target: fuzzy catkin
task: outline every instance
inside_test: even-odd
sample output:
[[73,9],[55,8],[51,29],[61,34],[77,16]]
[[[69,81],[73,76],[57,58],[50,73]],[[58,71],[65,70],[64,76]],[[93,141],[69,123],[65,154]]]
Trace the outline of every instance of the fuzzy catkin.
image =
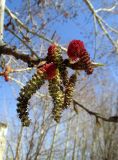
[[53,100],[54,108],[53,106],[52,112],[54,120],[58,123],[60,122],[62,112],[63,112],[64,97],[64,95],[61,89],[60,85],[61,81],[59,71],[57,68],[57,73],[55,77],[51,80],[49,80],[49,92]]
[[63,62],[62,52],[61,48],[60,48],[54,44],[52,45],[48,48],[48,57],[49,61],[53,62],[54,63],[55,63],[59,70],[60,74],[60,76],[62,80],[63,85],[66,86],[68,82],[68,74],[65,64]]
[[68,107],[70,104],[71,103],[74,90],[74,89],[76,82],[77,78],[76,74],[74,74],[70,77],[68,85],[66,86],[65,93],[64,104],[64,108],[68,108]]
[[83,55],[80,59],[80,60],[84,65],[85,63],[85,72],[89,75],[93,73],[92,63],[91,62],[90,57],[87,51],[85,50],[81,51],[83,52]]
[[29,81],[27,83],[21,90],[19,94],[21,95],[17,98],[18,103],[17,104],[17,111],[18,115],[21,120],[23,126],[29,126],[30,124],[30,120],[28,114],[29,116],[28,109],[28,102],[33,94],[35,93],[37,89],[38,89],[43,85],[44,81],[44,75],[42,74],[38,75],[40,74],[35,74],[31,77],[33,78]]
[[79,57],[79,59],[85,66],[85,72],[89,75],[93,73],[92,62],[91,64],[90,56],[86,50],[83,42],[79,40],[72,40],[69,44],[68,48],[67,53],[69,57],[72,61],[76,61]]

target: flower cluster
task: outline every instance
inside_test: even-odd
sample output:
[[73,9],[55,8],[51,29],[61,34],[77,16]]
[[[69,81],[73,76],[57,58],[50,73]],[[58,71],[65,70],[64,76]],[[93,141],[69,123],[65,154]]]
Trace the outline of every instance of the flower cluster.
[[85,70],[88,75],[91,74],[92,74],[93,70],[92,66],[91,65],[90,57],[84,46],[84,43],[82,41],[78,40],[72,40],[69,44],[67,53],[69,57],[72,61],[75,61],[79,59],[85,66]]
[[[29,101],[32,95],[44,84],[45,80],[48,80],[49,84],[49,91],[51,98],[52,96],[53,105],[52,114],[54,119],[57,123],[60,122],[61,116],[64,109],[67,109],[72,101],[72,98],[77,78],[77,74],[72,74],[69,79],[67,70],[67,66],[65,64],[63,59],[62,54],[61,48],[54,44],[52,44],[48,49],[47,59],[47,63],[39,67],[37,67],[37,73],[33,75],[31,80],[27,82],[25,86],[21,89],[20,94],[20,95],[17,99],[18,103],[17,106],[17,110],[19,117],[21,120],[23,126],[29,126],[30,123],[28,109]],[[87,74],[92,74],[93,70],[92,66],[91,65],[90,57],[86,50],[82,41],[78,40],[74,40],[72,41],[71,41],[68,47],[67,53],[70,59],[70,60],[75,62],[75,65],[77,65],[76,61],[79,60],[79,63],[80,61],[82,68],[84,65],[84,69]],[[74,67],[77,68],[77,66]]]

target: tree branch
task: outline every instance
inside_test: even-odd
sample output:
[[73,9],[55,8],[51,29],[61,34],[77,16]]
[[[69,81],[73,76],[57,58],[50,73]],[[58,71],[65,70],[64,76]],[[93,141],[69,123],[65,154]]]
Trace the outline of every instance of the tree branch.
[[[5,10],[8,15],[13,19],[14,19],[16,23],[28,32],[38,37],[39,38],[40,38],[52,44],[53,42],[54,44],[54,41],[45,37],[44,35],[40,34],[38,34],[38,33],[34,31],[29,29],[21,20],[20,21],[18,17],[17,19],[17,16],[11,12],[9,8],[7,7],[6,6]],[[67,51],[67,49],[56,43],[55,44],[60,47],[63,51]]]
[[[29,67],[36,66],[34,65],[41,67],[39,66],[43,64],[46,63],[47,59],[47,57],[43,59],[41,59],[35,58],[29,55],[27,55],[18,51],[17,49],[12,46],[10,46],[7,44],[3,45],[5,46],[0,46],[0,55],[9,55],[15,57],[17,59],[19,59],[28,64]],[[79,61],[74,64],[71,64],[69,60],[67,59],[66,58],[63,62],[66,66],[74,70],[85,70],[85,65],[83,64]],[[103,64],[99,63],[92,62],[92,67],[95,68],[102,66],[104,66]]]
[[41,61],[44,59],[40,59],[34,58],[30,56],[20,52],[13,46],[9,46],[8,44],[3,45],[5,46],[0,46],[0,55],[10,55],[16,58],[17,59],[19,59],[26,63],[31,64],[33,64],[38,65],[40,62]]
[[109,34],[105,27],[104,27],[102,18],[98,15],[92,4],[89,0],[84,0],[84,1],[87,5],[90,10],[96,18],[97,21],[99,25],[107,37],[111,42],[114,47],[115,45],[115,47],[117,50],[117,46],[115,42],[114,42],[112,38]]
[[112,116],[108,118],[104,117],[98,113],[96,112],[94,112],[88,109],[81,104],[75,100],[73,100],[74,108],[77,114],[78,111],[76,107],[77,106],[78,106],[84,110],[90,115],[95,116],[95,117],[97,120],[100,119],[107,122],[113,122],[118,123],[118,116]]

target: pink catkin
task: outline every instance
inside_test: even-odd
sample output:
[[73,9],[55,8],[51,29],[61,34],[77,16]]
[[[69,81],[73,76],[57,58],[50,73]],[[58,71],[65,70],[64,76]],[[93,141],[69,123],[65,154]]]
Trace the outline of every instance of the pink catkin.
[[46,79],[50,80],[54,78],[56,74],[56,65],[53,63],[51,63],[47,64],[47,63],[41,67],[40,70],[41,71],[44,73],[45,73],[46,77]]
[[48,51],[48,55],[50,56],[54,54],[55,52],[55,50],[57,46],[54,44],[53,44],[49,46]]
[[84,50],[85,50],[84,43],[82,41],[78,40],[72,40],[69,44],[67,52],[68,55],[71,60],[76,61],[77,59],[82,57],[84,52],[81,51]]
[[67,53],[69,57],[72,61],[76,61],[78,59],[84,64],[86,65],[86,70],[85,70],[88,75],[93,73],[93,69],[91,65],[90,57],[84,46],[84,43],[82,41],[78,40],[72,40],[69,44],[68,48]]

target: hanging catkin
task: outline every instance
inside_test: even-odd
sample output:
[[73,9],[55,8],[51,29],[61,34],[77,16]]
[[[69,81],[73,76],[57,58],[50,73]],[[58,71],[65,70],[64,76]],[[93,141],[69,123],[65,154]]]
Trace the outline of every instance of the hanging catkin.
[[68,85],[66,86],[65,93],[64,104],[64,108],[68,108],[68,107],[70,104],[72,100],[74,89],[76,82],[77,78],[76,74],[74,74],[70,77]]
[[64,99],[64,95],[61,89],[60,82],[61,84],[60,73],[59,75],[59,71],[57,68],[57,73],[55,77],[51,80],[49,80],[49,92],[53,100],[54,108],[53,106],[52,112],[54,120],[58,123],[60,122],[61,115],[63,110]]
[[42,74],[35,74],[31,77],[33,78],[29,81],[27,83],[21,90],[19,94],[21,95],[17,98],[18,103],[17,104],[17,111],[18,115],[21,120],[23,126],[29,126],[30,124],[28,109],[28,102],[33,94],[35,93],[37,89],[38,89],[43,85],[44,81],[44,75]]
[[65,64],[63,62],[62,51],[59,47],[54,44],[52,45],[48,48],[48,57],[49,61],[55,63],[58,68],[60,73],[60,77],[61,77],[63,85],[64,85],[65,87],[68,82],[68,74]]

